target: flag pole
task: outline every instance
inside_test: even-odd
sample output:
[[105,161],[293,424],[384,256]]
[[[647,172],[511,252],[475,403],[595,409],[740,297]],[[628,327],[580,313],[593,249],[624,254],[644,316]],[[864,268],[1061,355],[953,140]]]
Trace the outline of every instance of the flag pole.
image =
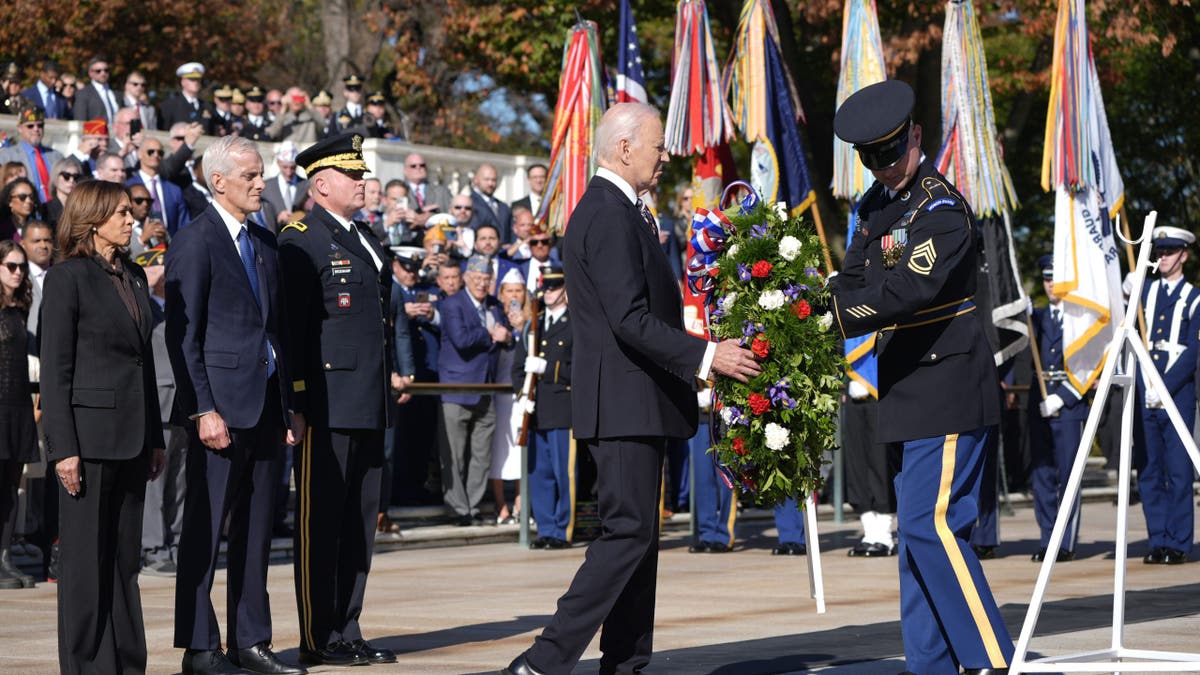
[[832,263],[830,250],[823,225],[823,223],[818,204],[813,203],[810,209],[818,236],[821,243],[827,275],[831,274],[835,271]]
[[[1136,260],[1132,245],[1132,239],[1128,224],[1128,218],[1124,204],[1122,204],[1118,215],[1119,225],[1123,235],[1123,241],[1127,256],[1130,270],[1132,271],[1136,269]],[[1137,315],[1138,325],[1140,336],[1144,344],[1148,347],[1148,335],[1144,313],[1140,310]]]
[[1048,392],[1045,383],[1045,379],[1043,375],[1043,366],[1039,351],[1038,342],[1032,325],[1031,314],[1028,310],[1025,314],[1025,320],[1029,331],[1030,345],[1036,377],[1038,381],[1039,388],[1043,402],[1048,396]]

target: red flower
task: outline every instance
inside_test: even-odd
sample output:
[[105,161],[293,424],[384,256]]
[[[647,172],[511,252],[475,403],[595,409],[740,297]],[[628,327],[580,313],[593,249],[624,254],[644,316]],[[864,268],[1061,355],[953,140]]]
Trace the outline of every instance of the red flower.
[[745,443],[743,438],[738,437],[733,439],[732,444],[734,452],[740,456],[745,456],[748,452],[745,448]]
[[770,343],[764,336],[760,334],[754,340],[751,345],[751,350],[758,358],[762,359],[768,356],[770,349]]
[[811,307],[806,300],[801,300],[792,306],[792,312],[798,319],[802,320],[811,315],[812,311]]
[[773,268],[772,264],[765,260],[761,260],[753,264],[751,271],[752,278],[764,278],[768,276]]
[[770,407],[770,399],[755,393],[751,393],[748,398],[750,409],[756,415],[761,415],[767,411]]

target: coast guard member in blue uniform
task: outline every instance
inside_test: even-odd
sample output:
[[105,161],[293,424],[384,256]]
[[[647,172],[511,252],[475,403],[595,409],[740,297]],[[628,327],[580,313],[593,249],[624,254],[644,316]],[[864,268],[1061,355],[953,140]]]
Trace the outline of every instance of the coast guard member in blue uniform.
[[572,334],[563,272],[561,267],[552,267],[542,274],[542,310],[538,354],[529,356],[526,341],[518,341],[511,381],[519,392],[528,371],[538,376],[529,437],[530,460],[529,497],[539,536],[530,546],[537,549],[561,549],[570,547],[574,523],[576,472],[574,445],[571,435],[571,366]]
[[361,152],[362,135],[344,134],[321,140],[296,156],[297,164],[304,168],[315,205],[303,220],[286,224],[278,234],[287,324],[294,346],[293,392],[309,423],[309,434],[296,452],[295,473],[298,495],[295,534],[295,580],[301,639],[300,660],[305,663],[342,666],[395,662],[395,653],[364,641],[359,623],[374,544],[384,457],[384,433],[389,424],[391,388],[401,388],[399,375],[392,372],[392,329],[389,312],[392,270],[389,256],[365,224],[350,219],[363,207],[366,165]]
[[696,433],[688,442],[693,481],[691,488],[695,503],[696,539],[688,549],[689,553],[720,553],[732,551],[734,545],[737,514],[737,501],[734,497],[732,486],[724,482],[719,475],[713,456],[708,453],[711,443],[710,410],[712,403],[712,387],[706,387],[697,393],[697,400],[700,410],[700,421]]
[[1144,376],[1138,378],[1138,391],[1145,438],[1146,461],[1138,473],[1138,484],[1148,531],[1150,551],[1143,560],[1148,564],[1183,564],[1191,553],[1194,527],[1193,485],[1194,467],[1162,404],[1163,395],[1171,396],[1189,432],[1194,428],[1197,398],[1194,377],[1200,352],[1200,318],[1196,313],[1200,302],[1200,290],[1183,279],[1183,266],[1188,257],[1187,246],[1195,241],[1195,235],[1182,228],[1164,226],[1154,228],[1154,246],[1160,278],[1147,285],[1142,301],[1151,357],[1168,391],[1164,393],[1148,389],[1148,382]]
[[[1035,385],[1030,388],[1028,420],[1032,460],[1031,477],[1035,514],[1040,530],[1040,548],[1031,558],[1038,563],[1044,559],[1058,514],[1089,410],[1086,398],[1070,384],[1064,369],[1062,300],[1053,291],[1053,257],[1047,253],[1037,260],[1049,306],[1033,309],[1032,321],[1047,395],[1043,400],[1040,386]],[[1080,500],[1078,494],[1073,505],[1061,549],[1055,559],[1060,562],[1073,560],[1078,539],[1080,519]]]
[[895,480],[898,508],[901,621],[908,670],[925,675],[948,673],[1005,673],[1014,648],[968,538],[977,517],[977,500],[987,441],[1000,419],[1000,392],[994,361],[975,307],[977,229],[967,202],[921,153],[921,127],[910,120],[914,91],[902,82],[891,80],[866,87],[849,97],[835,114],[835,134],[853,145],[877,180],[860,201],[858,235],[853,237],[841,274],[832,280],[833,311],[844,338],[875,332],[879,388],[878,441],[902,444],[901,469]]

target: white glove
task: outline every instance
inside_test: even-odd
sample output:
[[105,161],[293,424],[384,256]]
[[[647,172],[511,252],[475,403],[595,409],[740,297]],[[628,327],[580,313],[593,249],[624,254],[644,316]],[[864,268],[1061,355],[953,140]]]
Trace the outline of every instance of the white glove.
[[849,381],[848,388],[848,394],[852,400],[864,400],[870,396],[869,390],[861,383],[853,379]]
[[1044,399],[1039,405],[1039,411],[1042,417],[1048,418],[1053,416],[1062,409],[1064,403],[1060,396],[1056,394],[1051,394]]
[[705,388],[697,392],[697,399],[698,407],[704,409],[710,408],[712,404],[712,388]]
[[535,402],[525,397],[520,397],[516,402],[514,408],[521,411],[526,414],[532,414],[535,409]]
[[537,375],[541,375],[545,373],[547,365],[547,361],[541,357],[533,356],[527,356],[525,360],[524,368],[526,372]]
[[1134,272],[1130,272],[1125,275],[1122,284],[1122,291],[1125,296],[1129,296],[1131,293],[1133,288]]
[[1162,402],[1160,396],[1156,390],[1152,388],[1147,388],[1145,395],[1145,404],[1147,408],[1162,408]]
[[27,356],[28,362],[28,373],[30,382],[40,382],[40,360],[39,356],[29,355]]

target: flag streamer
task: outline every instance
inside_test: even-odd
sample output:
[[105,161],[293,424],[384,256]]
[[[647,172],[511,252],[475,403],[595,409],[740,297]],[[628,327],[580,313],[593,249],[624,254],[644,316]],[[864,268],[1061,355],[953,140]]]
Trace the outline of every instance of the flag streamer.
[[551,143],[551,159],[545,198],[537,218],[557,232],[563,232],[595,169],[592,149],[596,127],[605,109],[605,95],[601,74],[599,43],[596,23],[582,20],[569,33],[564,48],[563,69],[560,79]]
[[706,5],[703,0],[680,0],[677,6],[677,14],[671,94],[669,103],[665,133],[667,151],[675,155],[684,156],[702,152],[708,148],[733,138],[732,114],[723,98]]
[[[886,73],[875,0],[846,0],[843,22],[841,60],[837,94],[838,107],[852,94],[865,86],[886,80]],[[851,144],[834,137],[834,175],[831,190],[836,197],[858,200],[874,182],[874,177],[862,164]]]
[[646,90],[638,37],[629,0],[621,0],[620,15],[619,43],[617,47],[617,56],[618,64],[615,91],[615,102],[639,102],[646,103],[648,99]]

